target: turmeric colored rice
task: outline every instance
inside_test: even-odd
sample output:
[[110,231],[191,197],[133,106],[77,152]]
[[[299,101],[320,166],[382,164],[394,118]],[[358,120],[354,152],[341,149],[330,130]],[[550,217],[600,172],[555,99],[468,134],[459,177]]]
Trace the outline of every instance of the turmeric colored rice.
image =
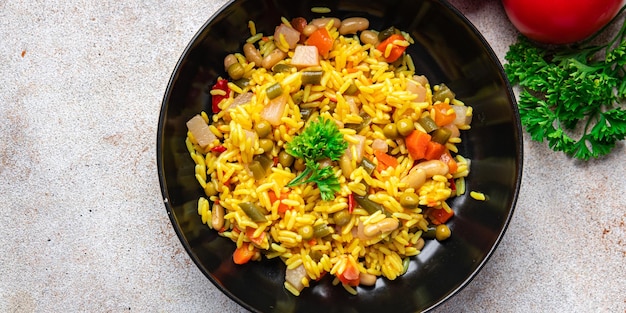
[[[251,33],[242,50],[225,58],[225,77],[210,91],[214,102],[213,111],[199,112],[188,124],[186,145],[196,166],[196,177],[206,196],[198,199],[198,213],[206,225],[234,242],[236,249],[232,259],[238,264],[279,257],[287,267],[285,288],[296,295],[326,275],[355,295],[357,287],[375,284],[377,278],[393,280],[405,273],[409,259],[420,253],[425,241],[434,238],[444,240],[451,234],[445,223],[455,212],[446,201],[464,193],[464,179],[469,175],[470,161],[459,154],[457,146],[461,141],[460,132],[469,129],[473,109],[454,97],[454,93],[443,84],[432,86],[426,77],[417,75],[413,61],[405,50],[414,40],[407,34],[395,29],[396,38],[385,45],[380,32],[366,28],[366,20],[338,20],[310,21],[283,18],[273,34],[265,34],[251,20],[248,24]],[[345,142],[345,152],[337,159],[315,160],[320,167],[330,167],[339,186],[334,192],[324,194],[314,180],[295,185],[289,184],[307,168],[302,160],[286,154],[288,146],[313,123],[320,120],[333,122]],[[299,47],[316,47],[318,61],[296,60]],[[311,38],[326,34],[333,44],[328,53],[321,53],[322,46]],[[294,30],[300,34],[295,45],[290,35]],[[362,23],[347,30],[345,26],[355,21]],[[389,57],[401,50],[398,60]],[[320,74],[311,80],[308,71]]]

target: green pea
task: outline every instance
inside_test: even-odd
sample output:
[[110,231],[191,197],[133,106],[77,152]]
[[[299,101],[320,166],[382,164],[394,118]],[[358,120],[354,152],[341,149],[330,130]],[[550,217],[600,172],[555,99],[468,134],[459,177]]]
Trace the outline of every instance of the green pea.
[[294,166],[295,170],[299,171],[303,171],[306,167],[306,165],[303,159],[301,158],[297,158],[294,162]]
[[385,136],[386,137],[393,140],[393,139],[397,139],[399,136],[399,135],[396,124],[394,123],[390,123],[386,125],[385,125],[383,129],[383,133]]
[[405,192],[400,195],[400,204],[405,208],[410,209],[414,209],[418,207],[419,203],[419,197],[417,194],[410,192]]
[[451,233],[451,232],[448,226],[444,224],[441,224],[436,227],[436,232],[435,236],[438,241],[442,241],[450,237]]
[[402,119],[396,123],[397,125],[397,129],[398,133],[402,136],[408,136],[415,128],[412,120],[407,118],[403,119]]
[[309,225],[305,225],[305,226],[299,228],[298,231],[298,232],[301,236],[303,240],[308,240],[312,238],[313,238],[314,232],[313,227]]
[[290,167],[294,162],[295,158],[291,155],[285,151],[284,150],[280,152],[278,156],[278,162],[284,167]]
[[342,210],[335,213],[334,212],[333,218],[337,226],[343,226],[349,223],[351,219],[351,214],[346,210]]
[[237,62],[230,65],[227,70],[228,74],[233,80],[237,80],[243,77],[245,70],[241,64]]
[[264,138],[268,136],[271,132],[272,131],[272,127],[270,123],[264,120],[257,122],[255,126],[255,131],[259,137],[260,138]]
[[268,153],[271,152],[274,146],[274,144],[273,140],[264,138],[259,140],[259,146],[262,150],[263,148],[264,153]]

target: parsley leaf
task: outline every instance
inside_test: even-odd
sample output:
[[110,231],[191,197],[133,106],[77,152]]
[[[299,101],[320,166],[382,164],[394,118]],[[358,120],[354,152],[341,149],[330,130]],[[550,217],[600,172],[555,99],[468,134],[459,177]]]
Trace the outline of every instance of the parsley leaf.
[[319,118],[312,122],[306,127],[302,133],[294,137],[286,146],[286,152],[293,156],[304,160],[306,167],[299,175],[286,185],[289,187],[305,183],[315,183],[320,191],[321,198],[326,201],[334,199],[335,195],[340,189],[340,184],[332,166],[328,166],[320,168],[320,161],[326,159],[337,161],[343,155],[347,148],[348,144],[334,122],[329,119]]
[[561,46],[546,48],[536,46],[523,36],[519,37],[517,42],[510,46],[505,58],[508,63],[504,65],[504,69],[511,83],[520,87],[518,106],[522,124],[533,140],[541,142],[547,141],[549,147],[555,151],[561,151],[572,157],[584,160],[600,157],[610,153],[618,141],[624,140],[626,133],[626,111],[623,104],[626,97],[626,22],[619,32],[606,45],[591,45],[586,42],[571,47]]

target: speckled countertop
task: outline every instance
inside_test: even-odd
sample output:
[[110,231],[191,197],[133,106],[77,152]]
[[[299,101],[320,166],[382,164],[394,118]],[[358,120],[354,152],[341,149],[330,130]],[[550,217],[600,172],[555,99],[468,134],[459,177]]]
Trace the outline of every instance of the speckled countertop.
[[[0,213],[0,312],[243,312],[242,308],[220,292],[191,262],[173,230],[163,204],[156,169],[156,130],[161,101],[172,70],[191,37],[225,1],[51,1],[0,1]],[[554,152],[524,136],[524,175],[516,211],[501,244],[479,275],[462,291],[434,312],[626,312],[626,197],[623,172],[626,167],[626,148],[622,142],[610,157],[581,164]],[[516,35],[497,0],[450,0],[482,32],[501,60]]]

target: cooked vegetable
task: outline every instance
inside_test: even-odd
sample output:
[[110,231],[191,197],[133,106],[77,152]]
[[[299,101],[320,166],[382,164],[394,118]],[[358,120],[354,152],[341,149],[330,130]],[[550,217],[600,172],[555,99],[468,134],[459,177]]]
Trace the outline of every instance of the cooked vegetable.
[[283,94],[271,100],[267,106],[263,110],[261,113],[261,117],[272,125],[276,126],[281,123],[281,118],[284,112],[287,102],[287,95]]
[[283,39],[286,44],[286,48],[290,49],[294,49],[296,45],[300,39],[300,32],[295,29],[284,24],[280,24],[275,30],[274,36],[274,40],[278,43],[279,47],[283,45]]
[[372,214],[378,211],[384,211],[384,207],[382,205],[371,200],[366,196],[354,195],[354,198],[357,203],[370,214]]
[[436,227],[436,231],[435,236],[438,241],[442,241],[449,238],[451,234],[451,232],[449,228],[446,224],[441,224]]
[[272,127],[270,123],[264,120],[263,120],[255,124],[255,130],[259,138],[264,138],[271,134],[272,128]]
[[241,64],[239,63],[233,63],[233,64],[229,66],[227,70],[228,74],[233,80],[237,80],[243,77],[245,70]]
[[375,154],[377,161],[378,159],[378,168],[377,166],[378,171],[381,171],[386,169],[389,167],[396,167],[398,164],[398,160],[394,157],[385,153],[385,152],[378,150],[374,150],[374,156]]
[[319,65],[319,55],[318,48],[315,46],[298,45],[295,49],[291,62],[291,64],[300,68],[310,67]]
[[281,95],[283,92],[282,85],[281,87],[280,83],[275,83],[271,85],[266,89],[267,98],[268,97],[269,99],[273,99]]
[[441,84],[437,86],[436,87],[432,97],[433,102],[443,102],[447,99],[451,102],[455,97],[456,96],[447,85],[443,84]]
[[558,47],[550,50],[536,46],[522,36],[517,43],[510,46],[505,58],[508,62],[504,67],[507,75],[512,83],[520,86],[519,100],[518,104],[521,121],[532,139],[540,142],[547,140],[549,147],[555,151],[561,151],[572,157],[583,160],[600,157],[611,152],[617,142],[624,139],[626,135],[626,111],[623,105],[626,94],[625,66],[626,62],[626,23],[607,43],[600,45],[582,44],[572,49],[565,47]]
[[431,136],[425,133],[418,130],[415,130],[405,138],[405,144],[410,156],[415,160],[419,160],[424,158],[428,147],[428,144],[431,140]]
[[521,0],[501,0],[504,8],[511,22],[524,35],[537,41],[552,44],[563,44],[576,42],[584,39],[595,33],[608,23],[616,14],[623,4],[622,0]]
[[334,40],[328,31],[325,27],[320,27],[310,35],[306,42],[307,45],[316,47],[318,51],[322,56],[326,56],[332,48]]
[[224,99],[229,97],[230,92],[230,88],[228,86],[228,80],[224,79],[219,79],[216,83],[211,89],[214,90],[220,90],[223,92],[220,94],[213,94],[212,97],[212,111],[213,113],[217,113],[221,111],[219,107],[219,103]]
[[444,102],[440,102],[433,105],[434,113],[434,120],[437,126],[443,126],[452,123],[456,118],[456,114],[454,110],[449,104]]
[[287,143],[286,148],[287,153],[297,158],[304,159],[307,168],[297,177],[292,180],[287,186],[293,186],[298,184],[311,182],[316,183],[321,193],[322,200],[333,200],[335,192],[339,191],[339,182],[331,166],[320,168],[319,160],[327,158],[336,162],[343,155],[348,146],[336,124],[330,120],[318,116],[318,119],[309,124],[301,134],[293,138],[291,142]]
[[264,215],[262,210],[259,206],[254,203],[250,202],[243,202],[239,204],[239,206],[250,219],[255,222],[266,222],[267,220]]
[[217,138],[210,130],[205,120],[198,114],[197,114],[187,122],[186,125],[188,129],[201,147],[203,148],[207,146],[217,139]]
[[415,128],[412,120],[408,118],[406,118],[399,120],[396,124],[396,125],[398,133],[402,136],[406,136],[410,134]]
[[381,51],[383,54],[383,56],[387,62],[392,63],[399,59],[405,51],[408,44],[403,36],[398,34],[393,34],[383,41],[377,46],[377,50]]
[[244,242],[241,246],[234,251],[233,256],[233,260],[235,264],[244,264],[251,260],[253,256],[254,256],[256,252],[256,248],[251,248],[250,244],[246,242]]
[[418,122],[427,133],[430,133],[437,129],[438,129],[438,127],[434,120],[428,115],[421,117],[418,121]]
[[319,70],[307,70],[301,72],[302,78],[302,84],[313,84],[315,85],[320,84],[321,79],[323,75],[323,71]]

